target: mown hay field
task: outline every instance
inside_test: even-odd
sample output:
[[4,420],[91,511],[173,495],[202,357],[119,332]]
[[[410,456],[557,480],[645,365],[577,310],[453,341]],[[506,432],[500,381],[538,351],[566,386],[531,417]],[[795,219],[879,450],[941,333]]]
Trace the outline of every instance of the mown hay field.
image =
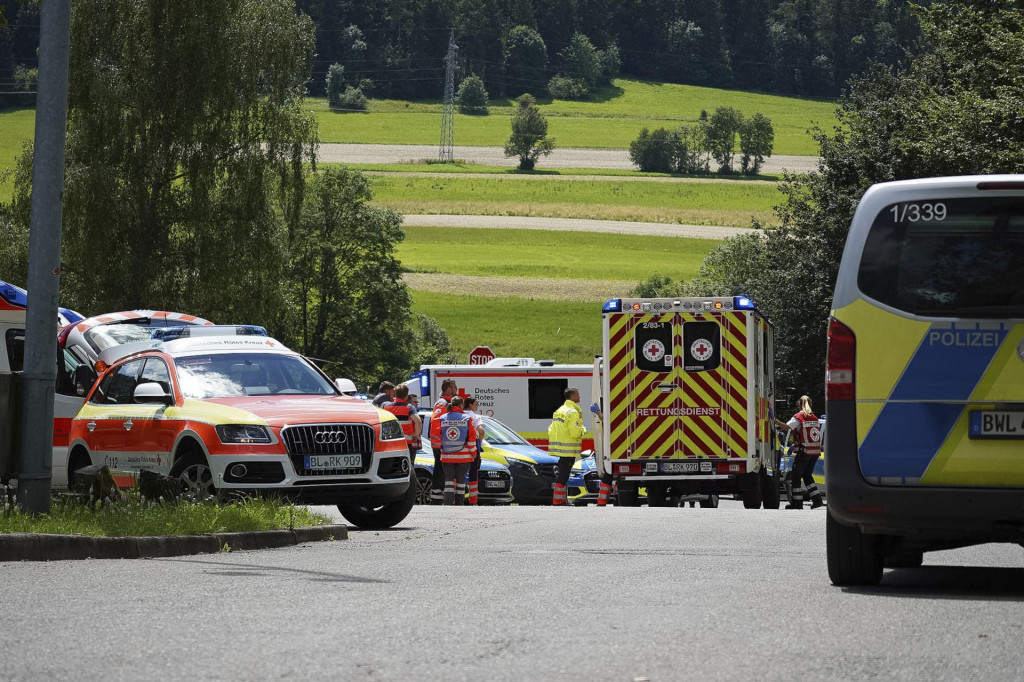
[[583,180],[527,181],[510,178],[465,178],[457,176],[420,177],[380,175],[372,178],[376,204],[404,213],[431,214],[540,216],[743,227],[750,227],[751,217],[771,225],[774,219],[771,209],[783,199],[776,184],[760,181],[708,182],[635,182],[589,179]]

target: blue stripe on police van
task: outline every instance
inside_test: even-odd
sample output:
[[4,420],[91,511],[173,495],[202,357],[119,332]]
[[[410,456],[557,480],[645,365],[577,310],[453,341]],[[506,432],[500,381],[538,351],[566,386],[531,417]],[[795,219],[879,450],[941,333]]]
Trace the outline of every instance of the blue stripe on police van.
[[900,479],[907,483],[920,479],[957,422],[969,399],[1009,332],[1009,327],[998,323],[946,323],[934,323],[925,335],[889,397],[889,401],[913,401],[909,402],[888,402],[875,421],[860,448],[859,459],[862,471],[868,479]]
[[964,324],[933,324],[922,340],[912,359],[890,395],[890,400],[949,400],[966,401],[974,390],[1010,330],[1003,325],[983,325],[973,322]]
[[965,405],[942,403],[890,403],[884,408],[859,449],[859,462],[863,475],[869,479],[920,479],[957,422]]

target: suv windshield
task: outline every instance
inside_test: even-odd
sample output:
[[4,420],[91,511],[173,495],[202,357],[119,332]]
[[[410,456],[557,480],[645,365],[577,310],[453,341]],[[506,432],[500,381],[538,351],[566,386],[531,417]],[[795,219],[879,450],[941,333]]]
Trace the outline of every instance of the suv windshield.
[[261,395],[302,394],[309,395],[337,395],[332,383],[298,355],[279,353],[211,353],[176,357],[175,362],[179,385],[184,397],[198,399],[234,397]]
[[484,431],[484,437],[491,445],[529,445],[529,443],[515,432],[503,424],[491,418],[483,418],[482,423]]
[[858,275],[858,286],[863,293],[882,303],[912,314],[927,316],[1008,318],[1024,316],[1024,199],[1013,197],[988,197],[984,198],[895,203],[883,209],[875,219],[865,244]]

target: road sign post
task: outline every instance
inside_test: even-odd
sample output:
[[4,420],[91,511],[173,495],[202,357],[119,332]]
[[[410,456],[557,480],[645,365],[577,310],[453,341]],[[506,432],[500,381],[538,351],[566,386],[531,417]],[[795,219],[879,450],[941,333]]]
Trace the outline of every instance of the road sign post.
[[488,346],[478,346],[470,352],[468,364],[473,365],[484,365],[496,358],[495,354]]

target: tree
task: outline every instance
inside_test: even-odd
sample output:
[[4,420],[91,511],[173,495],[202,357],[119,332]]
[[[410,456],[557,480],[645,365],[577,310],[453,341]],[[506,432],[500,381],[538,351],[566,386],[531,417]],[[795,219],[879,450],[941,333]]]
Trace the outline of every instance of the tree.
[[[328,361],[332,372],[352,379],[359,385],[386,377],[400,376],[413,366],[417,353],[409,293],[402,281],[402,269],[395,252],[403,237],[400,214],[371,206],[372,194],[368,179],[360,173],[343,168],[331,168],[317,172],[310,183],[299,223],[288,239],[292,258],[289,267],[289,336],[292,345],[306,355]],[[436,350],[444,341],[434,329],[431,338]]]
[[[243,320],[275,327],[283,306],[286,225],[297,220],[305,179],[304,164],[315,157],[316,122],[301,104],[313,51],[312,26],[308,18],[296,14],[292,0],[174,0],[79,0],[73,3],[61,302],[87,312],[145,307],[184,310],[218,320]],[[21,156],[13,205],[29,205],[31,152]]]
[[712,156],[719,165],[718,173],[731,173],[736,137],[742,125],[743,117],[741,113],[732,107],[717,107],[704,125],[705,144]]
[[548,57],[545,41],[537,31],[527,26],[520,25],[512,28],[507,39],[505,54],[506,77],[508,82],[507,91],[511,92],[542,89],[545,85]]
[[325,87],[328,104],[332,107],[340,107],[341,99],[345,84],[344,67],[338,63],[332,63],[328,70]]
[[482,81],[477,75],[471,75],[462,80],[458,89],[455,100],[461,113],[468,114],[488,114],[488,94]]
[[758,174],[765,159],[770,157],[773,150],[774,130],[770,119],[760,113],[756,113],[749,119],[743,121],[740,126],[739,132],[741,156],[741,169],[744,174],[753,175]]
[[652,133],[645,127],[641,130],[637,139],[630,143],[629,152],[630,159],[640,171],[669,173],[674,171],[678,154],[678,136],[664,128],[658,128]]
[[615,78],[617,78],[620,72],[622,63],[619,49],[615,43],[611,43],[603,50],[598,50],[597,55],[600,75],[598,85],[611,86]]
[[548,156],[555,147],[555,139],[547,137],[548,123],[545,117],[535,105],[535,98],[529,94],[524,94],[515,100],[518,105],[511,122],[512,133],[504,148],[504,156],[509,157],[519,157],[520,161],[519,166],[520,170],[533,170],[536,162],[541,155]]

